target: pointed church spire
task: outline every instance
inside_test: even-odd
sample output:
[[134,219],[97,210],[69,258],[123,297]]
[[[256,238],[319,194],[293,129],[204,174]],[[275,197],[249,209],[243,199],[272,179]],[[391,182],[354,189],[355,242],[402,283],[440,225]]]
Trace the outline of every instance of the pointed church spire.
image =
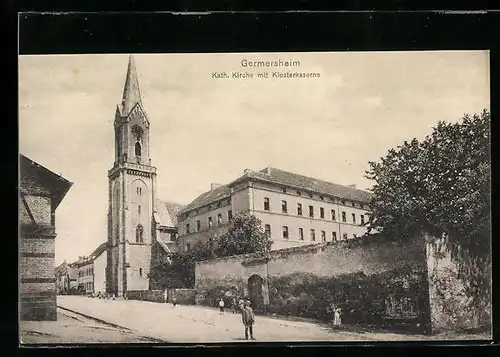
[[138,80],[135,64],[132,54],[131,56],[130,54],[126,78],[121,106],[121,111],[123,116],[128,115],[136,104],[138,103],[142,106]]

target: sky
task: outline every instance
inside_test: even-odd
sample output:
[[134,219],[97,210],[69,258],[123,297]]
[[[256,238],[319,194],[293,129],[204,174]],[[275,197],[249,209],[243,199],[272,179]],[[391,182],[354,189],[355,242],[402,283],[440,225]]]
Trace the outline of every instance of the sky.
[[[373,183],[363,177],[370,161],[377,161],[391,149],[407,140],[424,138],[440,120],[456,122],[466,113],[477,113],[490,106],[489,79],[489,53],[485,51],[425,52],[358,52],[190,54],[134,54],[143,104],[149,120],[152,164],[158,168],[158,198],[184,204],[210,189],[210,183],[228,183],[242,174],[245,169],[259,170],[269,166],[345,185],[356,184],[359,189],[370,189]],[[74,183],[56,212],[56,264],[90,254],[107,236],[108,182],[107,173],[114,161],[114,137],[113,124],[116,107],[121,101],[129,54],[80,55],[19,56],[19,151],[24,155]],[[251,72],[295,71],[320,73],[320,78],[278,79],[213,79],[212,72]],[[242,68],[241,59],[253,61],[296,60],[301,66],[290,68]]]

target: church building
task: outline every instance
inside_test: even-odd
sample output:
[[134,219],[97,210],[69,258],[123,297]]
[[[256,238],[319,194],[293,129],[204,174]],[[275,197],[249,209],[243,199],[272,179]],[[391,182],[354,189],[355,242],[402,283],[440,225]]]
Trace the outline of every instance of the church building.
[[173,203],[160,200],[156,194],[157,169],[152,163],[149,141],[150,123],[142,103],[137,74],[133,57],[130,55],[122,100],[116,110],[114,125],[115,137],[115,156],[112,168],[108,171],[109,187],[107,264],[107,291],[120,297],[128,291],[141,290],[148,290],[150,286],[148,275],[152,266],[168,259],[174,250],[177,231],[177,213],[183,206]]

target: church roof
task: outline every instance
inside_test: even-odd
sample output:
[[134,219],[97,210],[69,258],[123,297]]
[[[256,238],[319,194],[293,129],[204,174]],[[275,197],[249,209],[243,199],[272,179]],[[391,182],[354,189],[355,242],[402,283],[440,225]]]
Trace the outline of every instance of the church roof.
[[296,188],[336,197],[343,199],[366,203],[370,202],[372,194],[369,192],[350,187],[337,184],[322,180],[301,175],[275,168],[269,167],[259,171],[253,171],[249,170],[243,175],[228,185],[229,187],[240,182],[250,179],[273,183],[278,185],[289,186]]
[[90,256],[92,259],[96,259],[97,258],[106,251],[107,246],[106,242],[103,242],[94,250]]
[[220,186],[209,191],[205,192],[196,198],[184,208],[183,208],[181,212],[185,212],[195,208],[203,206],[223,198],[231,194],[231,190],[228,186],[224,185],[220,185]]
[[141,94],[140,94],[138,78],[135,63],[132,55],[130,55],[129,58],[127,73],[126,78],[120,110],[122,116],[127,116],[132,110],[136,104],[140,104],[142,108]]
[[157,212],[158,216],[157,219],[161,226],[172,227],[177,227],[177,217],[180,211],[183,209],[184,205],[179,204],[174,202],[164,201],[157,199],[156,205],[157,207]]

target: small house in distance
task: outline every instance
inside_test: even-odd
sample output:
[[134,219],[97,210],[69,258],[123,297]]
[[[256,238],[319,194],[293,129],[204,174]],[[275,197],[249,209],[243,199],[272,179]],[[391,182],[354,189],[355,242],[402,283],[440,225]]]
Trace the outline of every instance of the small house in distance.
[[65,261],[59,265],[55,270],[56,278],[56,290],[57,294],[64,295],[76,290],[78,286],[78,280],[77,282],[78,274],[78,269],[69,264]]
[[55,211],[71,187],[72,183],[23,155],[20,155],[19,223],[20,239],[20,320],[57,320],[56,303],[55,250],[55,240],[56,234],[55,223]]

